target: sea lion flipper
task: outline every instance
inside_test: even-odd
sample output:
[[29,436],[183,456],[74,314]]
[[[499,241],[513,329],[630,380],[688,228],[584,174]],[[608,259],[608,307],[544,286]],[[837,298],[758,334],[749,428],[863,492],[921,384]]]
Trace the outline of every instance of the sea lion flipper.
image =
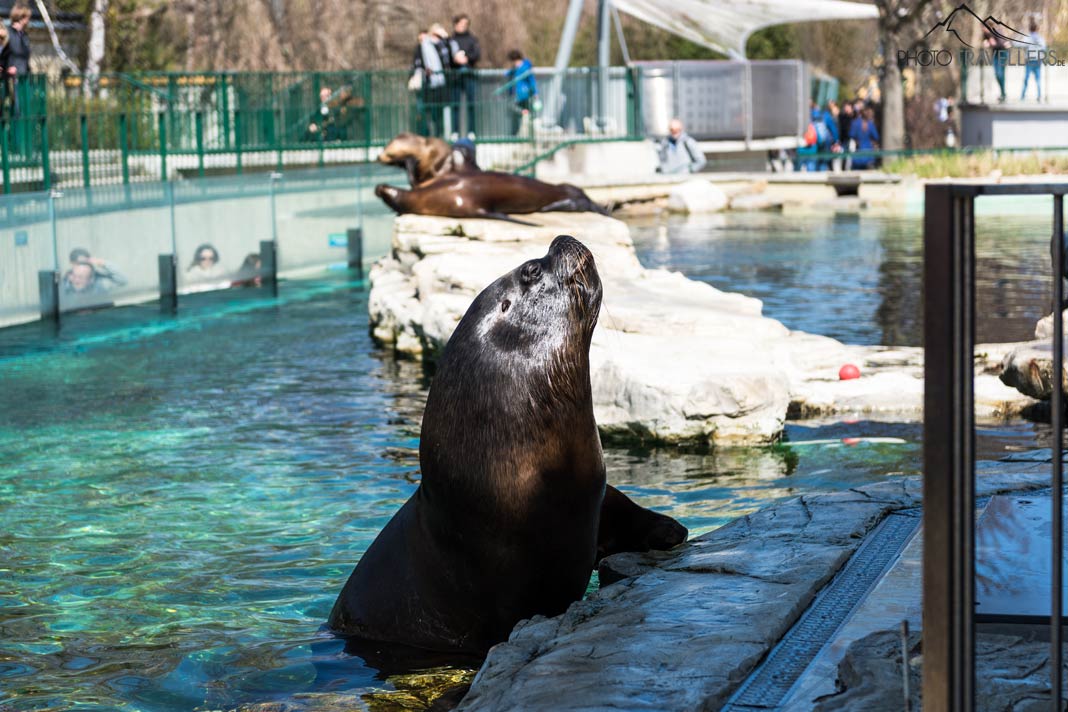
[[672,518],[639,506],[616,488],[606,484],[605,496],[602,504],[597,546],[597,560],[616,553],[636,551],[667,550],[685,541],[689,530]]

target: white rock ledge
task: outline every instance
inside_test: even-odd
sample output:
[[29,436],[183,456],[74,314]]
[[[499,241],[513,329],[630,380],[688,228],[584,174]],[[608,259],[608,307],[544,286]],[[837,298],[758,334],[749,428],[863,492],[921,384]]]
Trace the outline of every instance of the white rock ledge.
[[[370,273],[369,311],[373,336],[381,343],[392,345],[399,355],[434,360],[474,297],[489,283],[526,260],[543,256],[555,235],[570,233],[593,251],[604,288],[603,306],[590,353],[595,413],[604,437],[665,443],[762,444],[778,438],[787,417],[874,415],[917,419],[923,410],[922,349],[848,346],[826,337],[791,331],[776,320],[762,316],[760,300],[718,290],[673,272],[641,266],[624,222],[589,213],[546,213],[526,217],[540,227],[529,227],[497,221],[405,215],[395,219],[392,254],[376,263]],[[1008,416],[1035,402],[980,369],[976,376],[977,416]],[[836,374],[843,363],[856,363],[864,374],[859,380],[839,381]]]

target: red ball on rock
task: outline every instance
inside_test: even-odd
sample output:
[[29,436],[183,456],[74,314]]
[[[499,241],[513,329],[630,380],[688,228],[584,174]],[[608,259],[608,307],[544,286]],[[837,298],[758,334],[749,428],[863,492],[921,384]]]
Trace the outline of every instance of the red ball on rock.
[[860,378],[861,373],[858,367],[852,364],[845,364],[839,369],[839,380],[848,380]]

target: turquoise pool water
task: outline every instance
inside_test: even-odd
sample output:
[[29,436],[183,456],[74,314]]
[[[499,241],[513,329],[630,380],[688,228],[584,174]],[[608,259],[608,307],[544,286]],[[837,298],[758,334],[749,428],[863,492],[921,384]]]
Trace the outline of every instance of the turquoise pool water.
[[[635,223],[631,233],[645,264],[675,269],[724,290],[744,293],[764,301],[764,313],[795,329],[831,336],[848,343],[918,345],[922,342],[922,219],[917,217],[858,214],[761,212],[716,214],[689,218],[648,219]],[[1049,238],[1052,233],[1049,200],[1004,203],[1005,198],[982,198],[977,205],[977,337],[980,343],[1018,341],[1033,338],[1034,323],[1050,310],[1051,299]]]
[[[375,709],[418,709],[437,689],[464,675],[462,665],[412,676],[388,675],[344,652],[341,644],[318,631],[334,598],[364,549],[418,483],[417,438],[427,381],[420,367],[375,348],[368,335],[365,288],[336,273],[314,281],[285,284],[278,304],[254,290],[203,296],[185,303],[180,318],[161,317],[149,306],[73,317],[57,335],[41,325],[0,331],[0,708],[165,711],[232,709],[283,700],[313,707],[370,705]],[[681,518],[696,534],[781,497],[841,488],[919,470],[919,425],[860,422],[789,427],[786,445],[705,453],[608,449],[609,479],[643,503]],[[989,456],[1042,443],[1043,427],[1020,422],[991,428],[980,434],[981,454]],[[864,436],[894,438],[894,443],[849,442]],[[659,253],[642,245],[644,258],[656,262]]]

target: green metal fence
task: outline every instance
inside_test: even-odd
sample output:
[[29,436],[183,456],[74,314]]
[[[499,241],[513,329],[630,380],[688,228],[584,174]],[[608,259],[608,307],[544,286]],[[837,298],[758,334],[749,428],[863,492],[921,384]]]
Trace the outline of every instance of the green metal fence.
[[[444,86],[410,91],[408,71],[365,71],[289,73],[152,73],[103,75],[89,88],[77,77],[52,82],[35,75],[10,88],[0,113],[0,162],[4,193],[63,187],[166,180],[179,175],[203,175],[375,160],[379,149],[402,130],[448,138],[475,133],[486,169],[515,170],[564,143],[641,137],[638,69],[610,68],[610,105],[597,107],[598,69],[572,68],[559,81],[563,99],[540,115],[520,113],[506,86],[507,78],[501,69],[446,76]],[[564,104],[579,115],[564,129],[559,122]],[[600,124],[591,117],[610,116],[611,123]],[[550,77],[540,77],[543,90],[550,84]]]

